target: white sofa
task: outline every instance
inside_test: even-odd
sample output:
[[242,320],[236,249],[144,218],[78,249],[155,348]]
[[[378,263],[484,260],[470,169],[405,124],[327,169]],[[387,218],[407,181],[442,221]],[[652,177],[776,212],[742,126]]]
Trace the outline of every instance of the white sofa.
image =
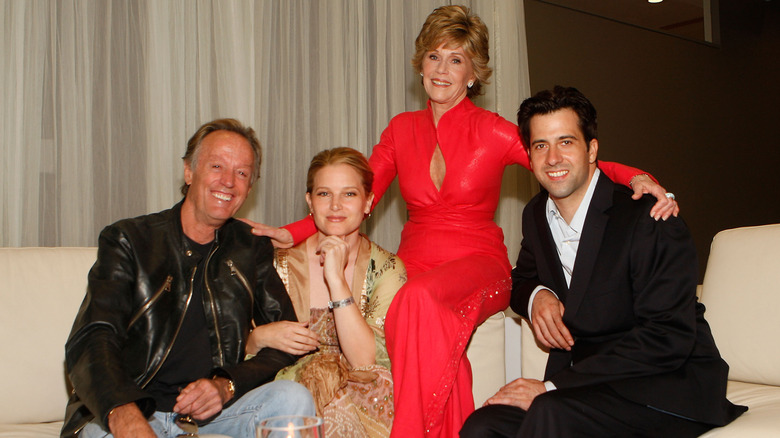
[[[79,306],[85,294],[87,274],[96,257],[96,248],[0,248],[0,341],[3,351],[0,371],[0,438],[58,437],[69,392],[64,369],[64,345]],[[480,326],[468,350],[475,374],[475,399],[479,406],[504,383],[504,313],[498,313]]]
[[[4,360],[0,361],[0,438],[55,437],[59,434],[68,392],[64,369],[64,344],[85,291],[87,274],[95,258],[96,248],[0,248],[0,344],[3,348]],[[780,335],[780,281],[780,224],[723,231],[715,237],[702,290],[702,300],[707,307],[707,317],[722,355],[731,366],[728,396],[735,403],[748,405],[751,409],[729,426],[711,431],[704,437],[780,437],[780,350],[775,341]],[[479,406],[505,382],[518,374],[516,366],[504,367],[504,316],[499,312],[479,327],[469,347],[468,355],[472,362],[475,403]],[[536,345],[526,325],[522,330],[522,376],[541,378],[547,356]],[[508,339],[510,356],[517,343],[517,339]],[[508,356],[507,360],[511,365],[515,358]]]
[[[749,406],[749,410],[726,427],[714,429],[701,436],[708,438],[780,438],[780,347],[777,341],[780,336],[780,224],[733,229],[719,232],[713,240],[704,280],[698,293],[706,308],[705,317],[711,326],[714,338],[722,356],[730,366],[727,396],[733,403]],[[542,379],[547,355],[537,344],[527,322],[522,320],[522,376]]]

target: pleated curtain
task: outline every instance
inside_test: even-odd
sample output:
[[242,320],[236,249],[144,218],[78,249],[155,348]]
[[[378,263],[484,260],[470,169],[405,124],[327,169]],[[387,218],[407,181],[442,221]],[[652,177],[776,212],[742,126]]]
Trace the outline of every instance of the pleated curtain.
[[[283,225],[307,214],[304,196],[306,171],[310,157],[322,149],[348,145],[368,154],[393,115],[425,107],[426,95],[410,64],[415,38],[428,14],[443,1],[284,0],[248,1],[186,0],[1,0],[0,5],[0,91],[0,207],[0,246],[94,246],[100,229],[114,221],[168,208],[180,199],[186,141],[202,123],[221,117],[234,117],[256,129],[264,154],[261,175],[239,215],[273,225]],[[513,121],[520,102],[530,94],[522,1],[476,0],[463,2],[483,18],[491,31],[491,64],[496,72],[476,103]],[[507,171],[497,221],[503,228],[512,260],[520,244],[520,212],[537,186],[530,172],[516,167]],[[364,226],[371,237],[389,250],[396,250],[406,213],[396,183]]]

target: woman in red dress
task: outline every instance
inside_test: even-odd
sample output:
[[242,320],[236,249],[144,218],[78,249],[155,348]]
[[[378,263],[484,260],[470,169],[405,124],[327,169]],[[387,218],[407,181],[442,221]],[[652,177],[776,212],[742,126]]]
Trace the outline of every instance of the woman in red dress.
[[[409,213],[397,254],[406,264],[409,280],[398,292],[387,314],[385,329],[394,382],[395,417],[391,437],[456,437],[464,421],[474,409],[471,369],[465,354],[465,348],[475,328],[491,315],[507,308],[511,288],[510,265],[501,230],[494,221],[505,166],[516,164],[529,168],[528,157],[521,143],[517,126],[496,114],[475,106],[469,98],[478,95],[492,72],[488,66],[488,30],[480,19],[463,6],[442,6],[429,15],[417,39],[413,66],[420,74],[429,99],[426,110],[397,114],[382,134],[369,159],[375,177],[373,189],[377,203],[396,176]],[[659,217],[676,213],[677,204],[665,196],[665,190],[642,171],[614,163],[600,162],[600,168],[616,182],[633,187],[637,197],[650,192],[659,199],[652,214]],[[255,234],[272,236],[278,246],[288,246],[305,238],[315,230],[311,220],[305,219],[280,229],[253,223]]]

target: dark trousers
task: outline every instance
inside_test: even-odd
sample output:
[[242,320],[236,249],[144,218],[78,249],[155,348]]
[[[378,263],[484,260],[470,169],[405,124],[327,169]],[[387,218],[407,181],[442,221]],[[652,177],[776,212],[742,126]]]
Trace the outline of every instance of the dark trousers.
[[527,412],[519,408],[505,405],[491,405],[479,409],[469,416],[460,432],[460,438],[507,438],[628,437],[644,437],[675,438],[696,437],[710,430],[713,426],[674,416],[627,400],[603,385],[589,387],[551,391],[536,397]]

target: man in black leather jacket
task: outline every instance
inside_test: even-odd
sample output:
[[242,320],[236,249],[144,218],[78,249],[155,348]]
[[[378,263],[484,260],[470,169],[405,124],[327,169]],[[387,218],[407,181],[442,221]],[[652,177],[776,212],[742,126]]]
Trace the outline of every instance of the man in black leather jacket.
[[182,432],[175,420],[186,414],[200,423],[200,432],[255,437],[256,422],[273,415],[297,414],[314,415],[313,403],[307,390],[294,382],[284,381],[269,383],[280,369],[295,362],[296,357],[271,348],[265,348],[249,360],[243,361],[246,338],[255,325],[296,318],[287,293],[272,264],[274,250],[268,238],[252,236],[248,225],[231,218],[243,203],[259,173],[261,150],[253,130],[229,118],[204,124],[189,141],[184,161],[185,174],[184,199],[171,209],[141,217],[123,220],[105,228],[100,235],[97,260],[89,274],[87,292],[66,345],[66,366],[74,391],[68,404],[62,437],[91,436],[141,437],[172,436]]

